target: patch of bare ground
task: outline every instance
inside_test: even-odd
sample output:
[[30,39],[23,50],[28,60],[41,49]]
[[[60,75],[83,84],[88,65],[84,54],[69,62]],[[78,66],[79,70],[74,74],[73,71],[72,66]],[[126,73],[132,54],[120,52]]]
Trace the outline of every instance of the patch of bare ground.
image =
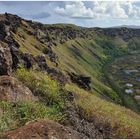
[[2,135],[1,138],[14,139],[27,139],[25,138],[32,139],[53,139],[57,138],[64,139],[75,139],[73,138],[79,139],[83,137],[82,135],[74,130],[71,129],[71,128],[61,125],[60,124],[50,120],[46,119],[42,120],[34,121],[35,122],[30,122],[19,128],[18,129],[7,132]]

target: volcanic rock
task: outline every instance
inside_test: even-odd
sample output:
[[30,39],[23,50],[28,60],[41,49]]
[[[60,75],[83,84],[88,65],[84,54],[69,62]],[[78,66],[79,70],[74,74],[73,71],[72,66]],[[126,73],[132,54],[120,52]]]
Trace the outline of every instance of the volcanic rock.
[[10,74],[12,70],[12,56],[10,50],[11,49],[7,46],[0,43],[0,75],[10,75]]
[[15,130],[7,132],[4,134],[3,134],[2,138],[13,139],[75,139],[79,139],[83,137],[78,132],[71,129],[53,121],[46,119],[43,120],[39,120],[35,122],[30,122],[27,124]]
[[32,93],[29,89],[29,88],[26,87],[20,82],[15,78],[8,76],[1,76],[0,79],[0,100],[2,100],[14,103],[21,101],[36,101],[37,99]]
[[78,75],[74,73],[69,73],[70,77],[72,82],[77,84],[78,86],[87,90],[90,90],[91,89],[90,85],[91,81],[91,78],[86,76],[80,75]]

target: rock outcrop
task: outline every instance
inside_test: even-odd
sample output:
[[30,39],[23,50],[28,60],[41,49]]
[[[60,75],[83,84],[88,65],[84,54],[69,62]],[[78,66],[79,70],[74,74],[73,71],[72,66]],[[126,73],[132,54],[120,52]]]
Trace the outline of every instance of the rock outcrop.
[[114,37],[118,36],[122,38],[122,39],[126,41],[134,37],[139,37],[140,35],[140,31],[139,33],[140,30],[138,29],[136,29],[123,27],[121,28],[108,28],[101,30],[104,32],[100,32],[108,36]]
[[46,62],[45,56],[43,55],[39,55],[35,57],[35,61],[36,61],[40,69],[44,71],[48,68],[48,66]]
[[66,126],[67,126],[83,135],[84,140],[85,139],[89,138],[87,139],[106,139],[113,138],[112,134],[112,130],[111,126],[107,124],[107,125],[101,123],[100,125],[96,120],[96,117],[91,118],[85,117],[83,110],[82,110],[79,108],[74,108],[76,107],[72,104],[67,104],[66,108],[65,109],[66,111],[65,112],[67,115],[67,120],[66,120],[62,123]]
[[57,80],[61,85],[65,85],[68,81],[69,80],[67,76],[59,70],[53,68],[49,68],[48,67],[47,72],[50,76],[51,77],[53,78],[51,79]]
[[0,79],[0,100],[6,101],[14,103],[21,101],[36,101],[37,99],[29,89],[29,88],[26,87],[20,82],[15,78],[8,76],[1,76]]
[[57,65],[57,57],[55,53],[53,52],[51,47],[49,46],[45,48],[43,52],[49,57],[50,61],[56,63]]
[[72,82],[76,84],[80,87],[86,90],[90,90],[91,89],[90,85],[91,81],[91,78],[86,76],[80,75],[78,75],[74,73],[69,73],[70,78]]
[[10,50],[10,48],[9,47],[5,45],[0,43],[0,75],[10,75],[10,74],[12,71],[12,56]]
[[21,62],[22,64],[21,59],[22,53],[20,52],[18,48],[14,47],[11,47],[11,52],[13,64],[12,62],[12,69],[14,69],[15,70],[18,66]]
[[29,68],[33,67],[33,65],[35,62],[33,55],[28,53],[24,53],[23,55],[22,53],[22,60],[23,58],[25,68],[29,69]]
[[49,67],[46,62],[45,56],[44,55],[40,55],[35,58],[35,59],[38,64],[38,65],[40,69],[41,70],[45,72],[47,72],[47,73],[52,79],[56,80],[62,85],[66,84],[68,81],[68,77],[61,72],[61,71],[54,68]]
[[79,135],[81,134],[67,127],[60,125],[60,124],[47,119],[43,119],[45,120],[39,120],[34,122],[30,122],[27,124],[15,130],[7,132],[1,136],[1,138],[12,139],[75,139],[73,138],[78,139],[82,138],[82,135]]

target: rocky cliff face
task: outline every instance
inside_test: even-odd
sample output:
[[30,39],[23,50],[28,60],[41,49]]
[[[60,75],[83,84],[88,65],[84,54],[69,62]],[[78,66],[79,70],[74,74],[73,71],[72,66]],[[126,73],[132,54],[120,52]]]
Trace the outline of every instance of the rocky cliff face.
[[129,28],[131,29],[127,28],[123,27],[124,28],[118,28],[114,29],[116,28],[112,29],[114,28],[110,29],[112,28],[108,29],[104,29],[104,31],[103,31],[105,35],[113,37],[119,36],[120,37],[124,40],[126,40],[126,41],[134,37],[140,37],[140,30],[139,29],[135,29]]
[[0,44],[0,75],[10,75],[10,74],[12,71],[12,56],[10,50],[11,49],[7,46],[3,44]]

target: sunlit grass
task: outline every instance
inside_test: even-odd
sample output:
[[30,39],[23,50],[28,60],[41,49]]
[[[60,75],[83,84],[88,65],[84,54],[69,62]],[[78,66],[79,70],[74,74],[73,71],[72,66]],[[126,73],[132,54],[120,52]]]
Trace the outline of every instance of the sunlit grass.
[[138,138],[140,137],[140,116],[132,111],[124,107],[120,106],[99,98],[85,91],[84,90],[72,85],[66,85],[66,89],[67,89],[74,92],[76,97],[75,100],[75,104],[84,111],[84,116],[88,118],[92,118],[96,123],[98,125],[107,126],[109,125],[112,129],[114,137],[121,138],[127,138],[131,137]]

